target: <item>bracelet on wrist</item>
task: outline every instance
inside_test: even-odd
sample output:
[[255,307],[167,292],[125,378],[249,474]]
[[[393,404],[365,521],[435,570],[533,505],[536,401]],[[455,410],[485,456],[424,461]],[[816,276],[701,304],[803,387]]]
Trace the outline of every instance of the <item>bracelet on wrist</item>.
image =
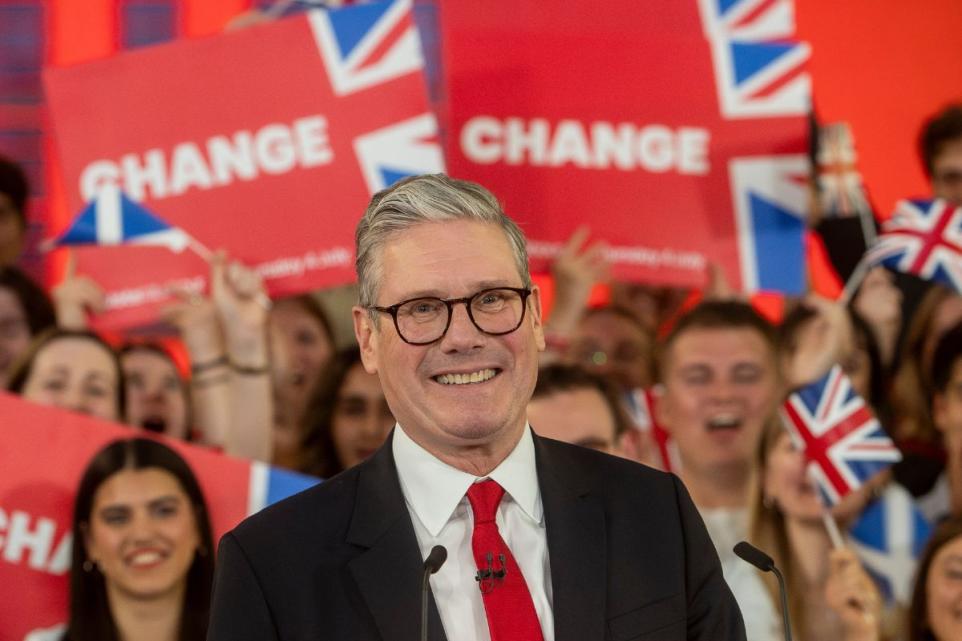
[[203,378],[192,377],[190,382],[192,387],[196,389],[201,389],[229,383],[231,381],[228,373],[225,372],[220,374]]
[[248,376],[254,376],[266,374],[270,372],[270,364],[266,363],[261,366],[248,366],[239,364],[231,360],[229,363],[232,371],[238,374]]
[[191,372],[195,376],[204,372],[220,367],[229,365],[229,359],[225,356],[222,356],[206,361],[191,364]]

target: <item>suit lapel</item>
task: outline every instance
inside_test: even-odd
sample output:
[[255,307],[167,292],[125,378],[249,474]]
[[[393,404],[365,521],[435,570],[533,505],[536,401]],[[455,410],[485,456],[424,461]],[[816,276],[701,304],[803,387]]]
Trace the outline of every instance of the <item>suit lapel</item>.
[[[422,561],[418,544],[398,479],[389,436],[385,444],[360,470],[354,512],[347,536],[347,542],[368,549],[349,562],[350,571],[375,620],[383,641],[418,641],[421,609],[420,588]],[[429,593],[429,640],[444,641],[445,637],[433,594]]]
[[545,516],[553,597],[555,641],[579,641],[605,638],[606,584],[606,540],[604,510],[599,500],[591,494],[582,479],[577,474],[578,466],[570,465],[565,452],[550,442],[535,436],[535,448],[540,489]]

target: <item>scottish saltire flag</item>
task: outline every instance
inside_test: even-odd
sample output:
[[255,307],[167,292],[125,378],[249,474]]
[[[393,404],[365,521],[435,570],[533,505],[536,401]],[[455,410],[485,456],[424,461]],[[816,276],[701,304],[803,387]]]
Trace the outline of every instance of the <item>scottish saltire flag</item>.
[[781,408],[782,415],[796,445],[805,454],[808,472],[817,484],[826,505],[832,506],[878,473],[901,459],[901,455],[865,402],[855,391],[840,366],[836,365],[821,379],[791,394]]
[[940,199],[932,200],[904,200],[899,202],[892,217],[883,224],[879,237],[866,253],[864,260],[872,265],[880,264],[898,271],[915,275],[923,279],[941,283],[962,294],[962,208]]
[[807,179],[809,164],[804,154],[731,159],[729,169],[744,292],[777,291],[793,294],[803,293],[806,288],[806,268],[804,238],[808,197]]
[[899,485],[889,484],[881,496],[868,504],[850,530],[849,541],[866,569],[876,582],[883,597],[889,603],[896,602],[907,606],[911,599],[916,563],[932,531],[932,527],[917,508],[908,492]]
[[179,253],[190,244],[190,237],[183,230],[169,224],[140,204],[132,200],[115,185],[105,185],[75,218],[66,231],[56,238],[44,243],[49,247],[92,245],[107,246],[129,244],[162,246]]
[[311,27],[334,90],[337,95],[342,96],[422,69],[424,65],[420,42],[412,14],[412,0],[399,0],[395,2],[377,2],[352,6],[349,10],[315,11],[309,14]]
[[812,50],[807,43],[793,40],[795,26],[792,0],[701,0],[700,5],[704,33],[710,44],[721,113],[728,118],[744,118],[806,115],[811,108],[811,79],[807,67]]
[[840,122],[819,126],[817,160],[819,198],[822,214],[827,217],[847,217],[872,214],[864,188],[862,177],[856,166],[857,156],[852,133],[848,123]]
[[250,479],[248,491],[247,514],[253,514],[267,506],[294,495],[317,484],[319,479],[280,468],[274,467],[260,461],[251,461],[250,466]]

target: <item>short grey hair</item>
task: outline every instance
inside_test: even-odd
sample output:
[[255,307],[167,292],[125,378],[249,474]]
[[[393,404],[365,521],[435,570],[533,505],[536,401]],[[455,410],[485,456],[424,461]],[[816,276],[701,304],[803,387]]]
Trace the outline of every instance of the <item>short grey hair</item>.
[[420,224],[458,220],[469,220],[498,225],[505,233],[524,287],[531,288],[525,237],[518,225],[506,215],[496,197],[489,191],[477,183],[451,178],[443,174],[434,174],[406,178],[374,195],[356,229],[356,269],[359,285],[359,304],[365,308],[375,305],[382,277],[380,259],[383,247],[393,235]]

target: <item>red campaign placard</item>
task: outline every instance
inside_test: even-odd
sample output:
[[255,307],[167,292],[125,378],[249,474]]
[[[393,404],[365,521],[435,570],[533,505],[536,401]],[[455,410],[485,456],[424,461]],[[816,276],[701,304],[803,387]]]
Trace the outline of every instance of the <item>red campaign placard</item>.
[[597,238],[607,240],[616,275],[631,279],[681,285],[702,285],[707,261],[719,262],[735,286],[748,290],[799,291],[805,283],[802,238],[806,205],[808,77],[805,71],[807,45],[782,41],[793,28],[790,3],[688,1],[644,3],[624,0],[599,5],[583,0],[545,11],[538,1],[497,0],[484,3],[446,3],[442,10],[443,59],[448,91],[443,111],[446,156],[450,173],[490,186],[528,233],[533,269],[541,269],[578,225],[587,222]]
[[[223,248],[261,272],[273,297],[351,281],[353,277],[353,230],[372,194],[403,176],[444,170],[435,119],[428,109],[423,76],[423,60],[409,0],[325,12],[319,11],[205,39],[175,42],[69,68],[46,70],[45,83],[60,154],[70,211],[77,212],[105,185],[115,184],[163,220],[209,249]],[[121,245],[77,248],[79,273],[91,276],[106,289],[108,310],[98,321],[102,328],[116,329],[153,321],[172,284],[198,290],[206,286],[207,266],[196,251]],[[97,221],[97,234],[110,242],[125,241],[131,230]]]
[[[55,408],[41,407],[0,391],[0,471],[0,639],[20,641],[31,631],[48,630],[65,623],[68,600],[68,577],[72,539],[70,531],[76,487],[91,457],[110,441],[144,435],[131,428]],[[313,484],[314,480],[258,463],[226,456],[210,449],[158,437],[154,437],[181,453],[193,470],[203,490],[211,519],[215,545],[223,534],[256,510]]]

